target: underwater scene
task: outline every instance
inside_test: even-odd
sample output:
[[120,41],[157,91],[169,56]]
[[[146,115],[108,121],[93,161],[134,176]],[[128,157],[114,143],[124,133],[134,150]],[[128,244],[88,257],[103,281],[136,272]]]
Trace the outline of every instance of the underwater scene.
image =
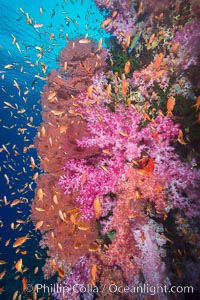
[[0,18],[0,230],[0,300],[171,300],[191,300],[200,299],[200,0],[194,0],[39,0],[33,1],[19,0],[1,1]]

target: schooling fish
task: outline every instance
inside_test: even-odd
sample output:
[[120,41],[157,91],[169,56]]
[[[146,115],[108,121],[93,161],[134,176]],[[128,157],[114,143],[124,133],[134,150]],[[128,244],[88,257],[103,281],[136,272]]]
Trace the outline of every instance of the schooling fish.
[[128,50],[129,55],[137,44],[142,34],[141,32],[137,32],[132,41],[130,46]]

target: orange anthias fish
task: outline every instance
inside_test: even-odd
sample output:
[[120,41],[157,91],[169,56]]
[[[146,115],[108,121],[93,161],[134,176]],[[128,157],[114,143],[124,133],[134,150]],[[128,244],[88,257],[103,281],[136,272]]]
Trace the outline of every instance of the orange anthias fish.
[[183,133],[181,129],[179,129],[178,138],[179,139],[177,139],[180,144],[185,145],[187,144],[184,139],[183,137]]
[[22,292],[25,293],[28,285],[28,281],[26,277],[23,277],[22,280]]
[[95,215],[97,218],[101,215],[102,211],[101,203],[99,197],[97,196],[94,200],[93,206],[94,208]]
[[167,113],[168,115],[172,115],[172,112],[174,108],[175,104],[175,98],[172,96],[170,96],[167,102]]
[[29,239],[28,236],[29,234],[26,235],[26,236],[18,238],[14,243],[13,246],[13,248],[15,248],[23,244]]
[[178,50],[179,46],[179,42],[178,42],[174,44],[173,44],[170,50],[173,54],[174,53]]
[[196,104],[192,106],[196,108],[197,111],[200,107],[200,96],[198,96],[196,100]]
[[140,16],[140,14],[144,13],[143,12],[143,3],[144,2],[140,1],[138,10],[137,15]]
[[109,19],[104,20],[101,25],[102,29],[103,28],[109,25],[109,24],[112,20],[112,18],[107,18]]
[[156,71],[159,71],[160,69],[161,63],[163,58],[163,54],[161,53],[157,55],[154,60],[154,67]]
[[91,281],[93,286],[96,286],[96,282],[97,272],[97,265],[95,264],[93,264],[91,268]]
[[126,79],[125,74],[122,74],[122,95],[124,95],[124,97],[127,93],[129,84],[127,80]]
[[93,85],[90,85],[87,90],[87,91],[89,98],[93,98]]
[[112,89],[111,84],[108,84],[108,85],[106,89],[106,94],[109,98],[111,95],[111,91]]
[[154,40],[155,36],[154,32],[150,37],[148,42],[149,46]]
[[130,73],[131,66],[130,61],[127,61],[124,68],[124,73],[126,74]]
[[56,270],[58,273],[59,277],[64,278],[65,275],[64,270],[59,267],[58,266]]
[[16,261],[15,267],[17,271],[22,273],[23,262],[21,257],[17,262]]

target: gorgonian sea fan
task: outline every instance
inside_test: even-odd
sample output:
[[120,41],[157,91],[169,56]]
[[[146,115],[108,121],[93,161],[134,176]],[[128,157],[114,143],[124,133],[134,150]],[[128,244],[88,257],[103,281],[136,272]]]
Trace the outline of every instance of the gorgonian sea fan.
[[[94,201],[98,196],[101,204],[110,193],[119,193],[127,180],[136,180],[143,195],[142,199],[153,201],[158,210],[173,206],[179,206],[186,210],[185,213],[189,215],[196,214],[196,205],[187,193],[192,188],[197,186],[196,180],[199,176],[199,172],[195,170],[191,170],[189,165],[180,161],[171,143],[178,134],[178,125],[174,125],[172,119],[168,116],[164,117],[161,114],[145,127],[141,127],[141,123],[143,116],[137,111],[131,107],[126,109],[122,106],[118,107],[115,112],[111,112],[104,104],[87,106],[80,104],[78,111],[87,122],[87,127],[89,136],[77,141],[78,147],[88,148],[96,146],[100,149],[99,154],[94,157],[79,160],[71,159],[66,162],[64,169],[66,174],[61,177],[59,183],[63,187],[66,194],[73,192],[79,193],[76,199],[77,205],[82,207],[83,215],[82,217],[88,220],[92,219],[95,215],[94,210]],[[146,157],[146,165],[140,165],[140,162]],[[189,213],[187,208],[191,205],[195,207],[195,211],[190,207]],[[141,180],[145,181],[145,186],[141,185]],[[167,206],[166,198],[171,201]],[[157,190],[155,193],[155,186]]]

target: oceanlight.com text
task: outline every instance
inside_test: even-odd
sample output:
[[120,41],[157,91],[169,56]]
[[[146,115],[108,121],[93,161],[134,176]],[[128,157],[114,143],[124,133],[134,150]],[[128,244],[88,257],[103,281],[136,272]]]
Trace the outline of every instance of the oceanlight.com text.
[[37,292],[41,291],[45,293],[59,293],[67,295],[67,294],[74,293],[102,294],[106,293],[115,294],[115,293],[122,294],[145,294],[149,295],[164,294],[190,294],[194,293],[194,288],[191,286],[173,286],[169,287],[166,285],[160,285],[152,286],[148,284],[143,284],[138,286],[134,286],[122,285],[118,286],[114,283],[105,285],[100,289],[97,287],[95,287],[91,284],[85,285],[76,283],[72,286],[64,286],[60,284],[53,284],[49,285],[43,284],[37,284],[36,287]]

